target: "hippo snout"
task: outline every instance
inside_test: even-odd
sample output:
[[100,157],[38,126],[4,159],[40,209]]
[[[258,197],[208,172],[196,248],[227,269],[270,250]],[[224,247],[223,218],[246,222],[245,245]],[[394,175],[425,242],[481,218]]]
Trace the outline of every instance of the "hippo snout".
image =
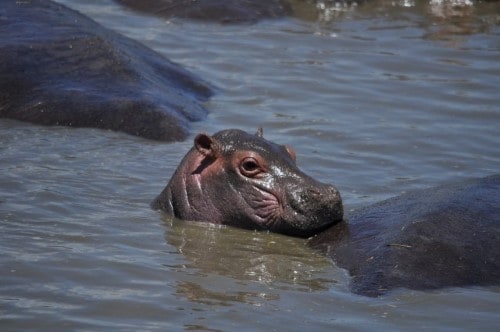
[[324,188],[319,189],[317,188],[307,188],[306,191],[305,196],[309,198],[312,198],[316,200],[325,200],[329,201],[330,200],[334,201],[342,199],[340,197],[339,191],[332,185],[325,185]]
[[290,212],[293,216],[289,221],[290,226],[296,229],[313,233],[318,231],[342,220],[343,216],[343,209],[342,200],[339,191],[332,185],[318,183],[313,186],[297,186],[294,190],[290,190],[288,197],[288,205],[292,211]]

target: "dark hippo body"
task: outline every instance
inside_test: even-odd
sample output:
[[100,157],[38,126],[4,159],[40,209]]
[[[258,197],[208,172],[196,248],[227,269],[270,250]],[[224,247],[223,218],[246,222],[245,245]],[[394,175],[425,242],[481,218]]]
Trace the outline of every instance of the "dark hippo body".
[[175,64],[137,42],[104,28],[86,17],[61,5],[50,1],[36,0],[26,1],[0,0],[0,117],[20,120],[46,125],[63,125],[79,127],[93,127],[116,130],[147,138],[169,141],[186,139],[190,121],[203,119],[207,113],[200,103],[211,95],[211,89],[201,80]]
[[354,293],[370,296],[377,296],[399,287],[421,290],[455,286],[500,284],[500,175],[408,193],[359,210],[344,222],[340,195],[334,187],[317,182],[298,169],[295,163],[295,154],[291,148],[270,142],[258,135],[253,135],[237,130],[224,130],[212,136],[201,134],[195,138],[194,146],[186,155],[164,190],[151,205],[155,208],[181,219],[204,221],[252,229],[262,229],[297,236],[306,237],[330,227],[309,240],[309,245],[326,253],[341,267],[347,269],[352,277],[351,288]]
[[319,183],[299,170],[295,163],[295,152],[289,147],[276,144],[263,139],[261,130],[255,136],[239,130],[224,130],[212,136],[201,134],[195,138],[194,146],[184,158],[165,189],[152,204],[153,208],[162,210],[168,214],[181,219],[217,223],[252,229],[268,230],[298,236],[309,236],[341,220],[343,215],[341,198],[338,192],[333,186]]
[[291,13],[291,7],[287,1],[281,0],[199,0],[195,1],[177,0],[114,0],[117,2],[135,10],[168,18],[184,18],[225,23],[231,23],[254,22],[260,19],[282,17]]
[[412,192],[378,203],[353,213],[346,222],[339,223],[309,241],[313,248],[320,248],[330,256],[338,266],[348,270],[352,276],[351,289],[355,293],[371,296],[378,296],[389,290],[400,287],[421,290],[455,286],[484,285],[500,285],[500,174],[486,178],[469,180],[461,183]]

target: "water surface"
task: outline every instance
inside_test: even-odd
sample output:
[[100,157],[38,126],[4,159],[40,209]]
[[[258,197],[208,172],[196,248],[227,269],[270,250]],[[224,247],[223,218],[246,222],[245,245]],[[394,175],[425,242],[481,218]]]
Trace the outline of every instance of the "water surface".
[[[104,130],[35,126],[12,121],[0,120],[0,324],[3,330],[142,330],[320,330],[495,330],[500,323],[499,287],[448,289],[430,292],[399,290],[376,300],[348,293],[348,276],[326,258],[308,248],[302,239],[168,219],[149,209],[148,203],[159,193],[193,140],[167,145]],[[63,1],[110,28],[140,41],[212,82],[220,91],[207,105],[211,112],[209,119],[194,124],[193,132],[214,132],[231,126],[254,132],[261,125],[267,138],[296,148],[300,167],[319,180],[337,185],[349,210],[413,189],[499,172],[500,158],[500,70],[499,5],[494,3],[450,7],[411,2],[378,1],[339,11],[325,5],[321,11],[294,1],[297,17],[240,25],[161,19],[128,11],[109,1]]]

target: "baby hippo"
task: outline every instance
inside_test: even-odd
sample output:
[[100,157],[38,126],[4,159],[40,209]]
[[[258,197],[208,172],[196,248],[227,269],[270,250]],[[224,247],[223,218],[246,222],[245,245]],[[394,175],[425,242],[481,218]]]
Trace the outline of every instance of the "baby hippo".
[[169,215],[185,220],[202,221],[251,229],[272,231],[294,236],[307,237],[317,233],[342,220],[343,210],[340,194],[334,186],[318,182],[301,171],[296,164],[295,152],[291,147],[273,143],[263,138],[261,129],[254,135],[234,129],[219,132],[211,136],[202,133],[196,136],[193,147],[185,156],[166,187],[151,205],[154,209],[160,209]]

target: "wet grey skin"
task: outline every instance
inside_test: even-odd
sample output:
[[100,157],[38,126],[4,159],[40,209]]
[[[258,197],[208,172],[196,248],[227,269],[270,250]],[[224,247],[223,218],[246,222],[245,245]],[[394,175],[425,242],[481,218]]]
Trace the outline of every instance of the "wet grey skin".
[[347,216],[345,221],[338,223],[322,233],[309,240],[309,245],[322,251],[333,259],[336,265],[349,271],[351,278],[350,288],[352,292],[362,295],[376,297],[398,288],[425,290],[453,287],[500,285],[500,174],[477,179],[471,179],[430,188],[412,191],[360,209]]
[[183,141],[189,136],[190,122],[204,119],[209,112],[201,105],[214,93],[210,85],[182,67],[136,41],[105,28],[87,17],[58,3],[50,1],[32,0],[28,1],[1,1],[0,10],[0,118],[14,119],[41,125],[51,125],[98,128],[118,131],[148,139],[164,141]]
[[332,185],[321,183],[308,176],[297,167],[295,153],[291,147],[274,143],[264,139],[260,129],[255,135],[239,130],[231,129],[218,132],[212,136],[205,134],[196,135],[194,145],[184,158],[166,187],[151,205],[154,209],[159,209],[170,215],[180,219],[207,222],[234,226],[247,229],[266,230],[301,237],[311,236],[342,220],[343,210],[341,197],[337,189]]

